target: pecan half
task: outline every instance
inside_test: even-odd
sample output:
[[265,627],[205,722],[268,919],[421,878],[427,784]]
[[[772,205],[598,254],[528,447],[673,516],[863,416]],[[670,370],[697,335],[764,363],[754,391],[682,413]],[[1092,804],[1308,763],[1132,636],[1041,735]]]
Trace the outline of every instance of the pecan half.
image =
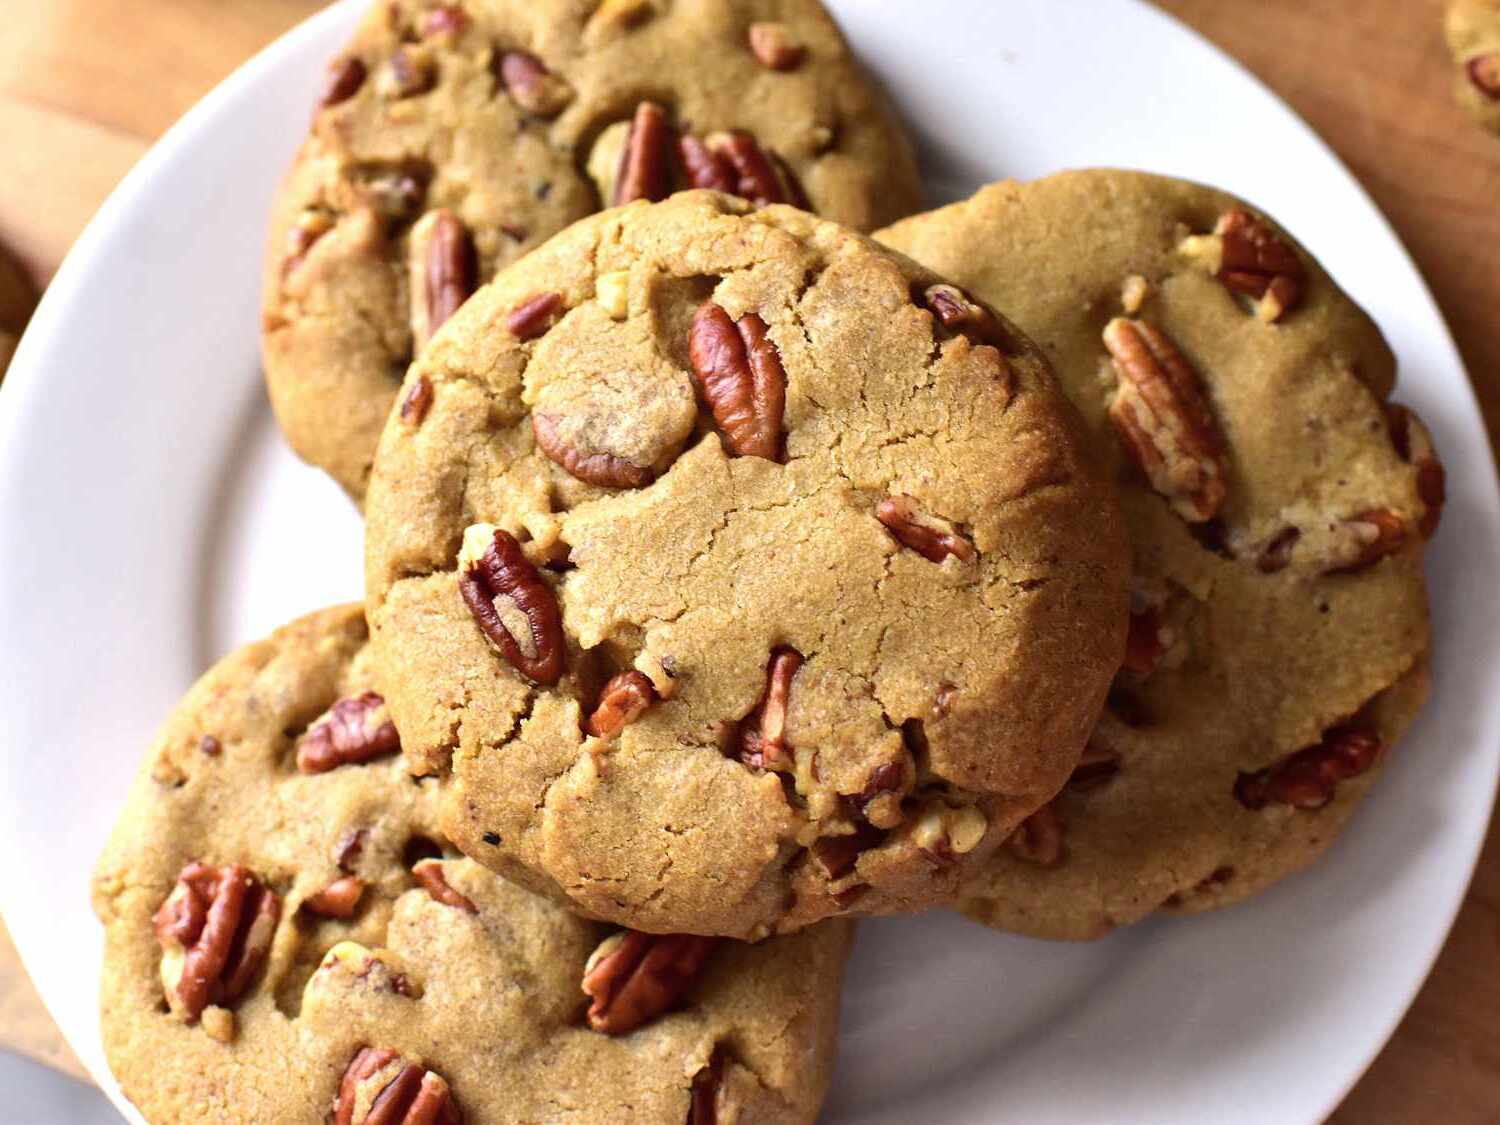
[[1168,337],[1148,322],[1116,318],[1106,326],[1103,337],[1118,376],[1118,390],[1109,407],[1109,415],[1124,443],[1153,486],[1187,522],[1200,523],[1215,517],[1227,495],[1227,469],[1222,452],[1222,440],[1198,377]]
[[377,77],[376,88],[382,96],[394,99],[402,99],[425,93],[433,88],[437,79],[437,63],[433,52],[425,46],[407,43],[397,48]]
[[671,176],[672,131],[664,108],[652,101],[643,101],[638,104],[627,135],[616,179],[611,204],[618,206],[638,200],[660,201],[670,194]]
[[972,561],[977,554],[972,542],[956,530],[953,524],[945,519],[928,514],[911,495],[899,494],[881,501],[876,510],[876,518],[888,529],[897,540],[932,562],[939,563],[950,556],[964,562]]
[[762,148],[754,136],[745,130],[712,133],[703,140],[707,149],[722,159],[734,171],[735,185],[731,192],[759,206],[781,203],[801,204],[800,189],[794,188],[789,173],[772,155]]
[[1118,752],[1103,746],[1091,739],[1086,745],[1078,764],[1070,776],[1067,787],[1075,791],[1084,792],[1106,784],[1120,771],[1121,757]]
[[1491,100],[1500,101],[1500,52],[1492,52],[1473,56],[1465,64],[1465,70],[1470,82],[1482,95]]
[[356,57],[345,57],[334,60],[330,63],[324,87],[319,102],[320,108],[327,108],[352,98],[362,86],[367,76],[367,69],[362,60]]
[[466,226],[451,211],[440,209],[428,213],[412,230],[408,250],[410,282],[411,320],[414,350],[420,353],[434,333],[464,304],[477,285],[477,260],[473,240]]
[[555,292],[545,292],[533,296],[521,302],[508,314],[506,323],[508,331],[519,340],[529,340],[539,337],[549,330],[564,308],[563,294]]
[[1419,534],[1425,539],[1431,538],[1439,524],[1446,498],[1446,471],[1437,456],[1431,434],[1412,410],[1399,404],[1388,403],[1385,407],[1389,431],[1398,455],[1416,469],[1416,489],[1425,509],[1418,526]]
[[557,419],[548,414],[532,413],[533,434],[538,448],[549,458],[578,480],[603,487],[619,489],[641,488],[651,483],[657,474],[650,468],[644,468],[616,455],[605,452],[584,453],[570,445],[561,435]]
[[388,714],[383,697],[371,690],[357,696],[339,700],[307,729],[295,745],[298,769],[305,773],[322,773],[347,764],[359,764],[400,751],[399,735]]
[[333,1125],[461,1125],[462,1114],[446,1081],[434,1071],[407,1061],[394,1050],[365,1046],[356,1053],[345,1070],[333,1108]]
[[786,25],[774,22],[763,21],[750,24],[747,37],[749,46],[754,56],[761,65],[771,70],[784,71],[795,69],[805,57],[805,48],[794,41]]
[[735,322],[723,308],[709,299],[697,310],[690,330],[689,349],[695,389],[711,413],[728,451],[732,456],[756,456],[775,461],[779,458],[787,379],[776,347],[769,337],[766,323],[758,314],[748,313]]
[[555,686],[565,669],[566,651],[560,610],[555,596],[513,536],[501,529],[482,524],[469,527],[459,559],[459,586],[462,597],[485,637],[513,667],[537,684]]
[[815,841],[810,849],[813,858],[819,865],[828,879],[836,881],[853,871],[860,855],[884,842],[885,832],[862,820],[855,823],[853,832],[847,834],[824,836]]
[[642,672],[630,670],[615,674],[604,686],[599,701],[587,721],[586,728],[590,735],[603,739],[611,738],[626,726],[637,720],[657,699],[657,694],[650,680]]
[[153,919],[155,933],[163,951],[160,973],[168,1004],[175,1015],[189,1023],[195,1023],[208,1004],[229,1008],[246,992],[267,956],[280,914],[280,899],[246,868],[237,864],[215,867],[195,861],[185,865],[171,894],[162,902]]
[[738,175],[734,166],[726,156],[711,149],[699,138],[690,134],[683,134],[678,141],[678,154],[689,185],[694,188],[715,190],[733,195],[738,184]]
[[1006,848],[1019,859],[1043,867],[1051,867],[1057,865],[1063,857],[1063,822],[1054,805],[1049,803],[1040,808],[1020,824],[1006,841]]
[[775,769],[787,764],[789,747],[785,733],[786,716],[792,683],[805,660],[802,654],[789,646],[779,646],[773,650],[768,663],[766,689],[760,701],[740,724],[739,758],[752,768]]
[[939,283],[928,287],[920,293],[920,304],[931,312],[943,328],[950,332],[963,335],[976,345],[989,345],[1004,353],[1014,350],[1015,345],[1008,332],[990,310],[976,301],[961,288],[947,283]]
[[1296,251],[1265,221],[1243,209],[1234,209],[1221,216],[1211,237],[1190,237],[1183,245],[1184,252],[1200,261],[1230,291],[1248,296],[1257,302],[1257,315],[1264,321],[1275,323],[1301,303],[1306,283],[1306,270]]
[[591,1029],[610,1035],[624,1034],[652,1020],[675,1006],[696,982],[717,939],[690,935],[655,935],[625,930],[604,940],[588,959],[582,980],[582,991],[592,999],[587,1018]]
[[1240,772],[1233,787],[1236,799],[1248,809],[1258,810],[1273,802],[1305,810],[1319,809],[1331,801],[1338,783],[1366,772],[1376,763],[1384,747],[1377,732],[1353,726],[1339,726],[1328,731],[1320,743],[1292,754],[1271,767],[1251,773]]
[[419,885],[423,887],[434,900],[443,905],[456,908],[471,914],[477,914],[478,909],[475,903],[447,882],[443,869],[443,861],[439,859],[423,859],[411,868],[413,877]]
[[710,1056],[708,1063],[695,1074],[692,1080],[688,1115],[686,1119],[686,1125],[717,1125],[717,1108],[718,1094],[722,1084],[725,1061],[725,1054],[722,1048],[716,1046]]
[[418,426],[425,418],[434,400],[434,388],[429,378],[425,375],[419,375],[410,388],[400,404],[399,413],[401,420],[409,425]]
[[1334,541],[1324,574],[1346,574],[1363,570],[1400,549],[1407,540],[1409,529],[1407,523],[1397,514],[1385,509],[1372,509],[1336,524]]
[[980,843],[988,830],[988,822],[981,810],[969,805],[954,807],[940,800],[932,803],[918,818],[912,830],[912,837],[917,846],[929,859],[940,865],[951,865],[961,856],[973,851]]
[[534,55],[519,51],[508,51],[501,55],[498,62],[499,76],[510,98],[525,111],[546,118],[555,117],[574,99],[574,90],[568,82],[553,73]]
[[335,880],[318,892],[302,901],[302,909],[321,917],[343,919],[353,917],[365,887],[364,881],[357,876],[347,875]]

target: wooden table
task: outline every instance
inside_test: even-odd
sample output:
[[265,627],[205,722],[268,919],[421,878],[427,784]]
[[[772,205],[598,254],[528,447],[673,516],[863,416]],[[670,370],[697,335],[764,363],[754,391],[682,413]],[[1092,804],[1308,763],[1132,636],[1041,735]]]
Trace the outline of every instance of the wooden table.
[[[1161,4],[1237,56],[1305,116],[1354,170],[1395,224],[1439,299],[1473,376],[1493,439],[1500,430],[1500,142],[1471,126],[1451,101],[1448,62],[1440,34],[1440,0],[1258,0],[1161,0]],[[108,191],[160,133],[235,65],[321,4],[309,0],[49,0],[7,5],[5,34],[0,37],[0,133],[7,141],[0,163],[0,240],[19,250],[40,282],[46,280]],[[1500,829],[1493,828],[1473,888],[1437,967],[1395,1037],[1334,1118],[1339,1125],[1441,1121],[1453,1125],[1500,1122]],[[69,1057],[20,975],[7,942],[0,942],[0,1038],[65,1066]]]

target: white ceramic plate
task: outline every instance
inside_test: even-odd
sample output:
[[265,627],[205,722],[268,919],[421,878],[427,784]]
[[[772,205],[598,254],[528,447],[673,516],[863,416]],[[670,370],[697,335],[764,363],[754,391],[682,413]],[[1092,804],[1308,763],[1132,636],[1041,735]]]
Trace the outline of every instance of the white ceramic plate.
[[[1437,633],[1435,698],[1351,830],[1321,866],[1246,907],[1194,920],[1151,922],[1093,945],[1065,947],[999,936],[950,915],[866,924],[849,980],[841,1061],[827,1116],[834,1122],[1315,1122],[1331,1109],[1384,1043],[1428,971],[1465,890],[1490,811],[1499,755],[1500,639],[1495,632],[1500,513],[1490,452],[1459,360],[1432,300],[1392,232],[1334,156],[1284,107],[1216,50],[1137,0],[925,0],[921,5],[835,0],[837,15],[919,132],[932,179],[952,198],[994,178],[1100,164],[1147,168],[1217,183],[1259,202],[1289,225],[1384,326],[1403,364],[1401,393],[1432,425],[1449,468],[1451,499],[1430,565]],[[257,374],[257,280],[263,225],[274,184],[303,133],[324,60],[338,50],[363,3],[347,0],[282,39],[216,90],[154,149],[101,211],[52,284],[0,396],[0,906],[38,986],[81,1058],[119,1101],[101,1057],[95,1004],[101,935],[87,904],[87,877],[153,729],[189,682],[220,654],[303,611],[360,594],[360,522],[331,482],[293,460],[276,435]]]

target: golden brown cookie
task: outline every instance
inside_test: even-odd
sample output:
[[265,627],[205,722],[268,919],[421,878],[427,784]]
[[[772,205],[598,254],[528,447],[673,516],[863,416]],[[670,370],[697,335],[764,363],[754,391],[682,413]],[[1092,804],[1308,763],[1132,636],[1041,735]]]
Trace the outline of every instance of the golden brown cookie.
[[1080,425],[1037,351],[994,313],[860,235],[802,212],[700,191],[610,212],[579,223],[479,291],[414,364],[380,450],[368,502],[367,593],[378,661],[414,772],[445,778],[447,831],[467,854],[590,915],[645,930],[761,936],[836,915],[911,911],[951,896],[959,876],[1059,788],[1074,766],[1120,656],[1125,620],[1125,542],[1112,494],[1080,447]]
[[312,131],[276,200],[265,267],[263,352],[268,385],[278,419],[298,455],[330,472],[356,499],[363,496],[378,436],[408,362],[438,324],[481,282],[573,221],[608,204],[661,196],[684,185],[722,188],[761,202],[793,202],[867,231],[917,208],[921,192],[910,147],[887,105],[854,61],[836,26],[817,0],[422,0],[375,2],[345,53],[334,61]]
[[1126,661],[1080,768],[1057,801],[1027,823],[966,890],[965,911],[995,927],[1046,937],[1092,938],[1158,909],[1202,910],[1234,902],[1313,862],[1343,828],[1425,696],[1429,633],[1421,554],[1442,507],[1443,473],[1424,427],[1409,411],[1385,402],[1395,380],[1394,359],[1376,327],[1281,228],[1229,195],[1187,182],[1108,169],[1062,174],[1030,184],[997,183],[965,202],[899,223],[878,236],[1008,310],[1049,356],[1119,481],[1136,564]]
[[400,764],[399,739],[372,684],[363,618],[357,606],[313,614],[227,657],[203,677],[171,715],[148,757],[94,880],[94,902],[107,930],[102,1003],[106,1055],[126,1094],[152,1122],[489,1122],[812,1122],[832,1064],[840,980],[851,928],[841,921],[754,946],[710,939],[630,934],[579,919],[448,852],[437,827],[436,786],[412,780]]
[[1500,135],[1500,0],[1450,0],[1446,18],[1446,34],[1456,68],[1455,91],[1460,102],[1484,128]]

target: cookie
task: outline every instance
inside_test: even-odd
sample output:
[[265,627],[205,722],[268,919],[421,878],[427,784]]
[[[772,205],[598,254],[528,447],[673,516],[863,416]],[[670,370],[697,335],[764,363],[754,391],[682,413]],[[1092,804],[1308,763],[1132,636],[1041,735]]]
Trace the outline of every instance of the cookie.
[[35,291],[23,268],[0,246],[0,379],[4,375],[37,300]]
[[414,364],[381,446],[367,506],[367,594],[377,660],[413,772],[444,778],[447,831],[468,855],[591,916],[644,930],[757,937],[834,915],[911,911],[951,896],[959,877],[1062,785],[1076,763],[1121,653],[1126,615],[1126,546],[1113,495],[1082,448],[1081,426],[1036,350],[994,313],[862,236],[802,212],[695,191],[579,222],[476,294]]
[[1450,0],[1446,18],[1446,34],[1456,68],[1455,91],[1460,102],[1482,126],[1500,135],[1500,0]]
[[813,1121],[830,1074],[842,968],[851,928],[841,921],[755,946],[696,937],[631,935],[579,919],[452,854],[439,833],[436,785],[413,781],[401,766],[398,738],[372,683],[362,614],[351,606],[313,614],[229,656],[203,677],[169,718],[149,755],[94,880],[94,905],[107,930],[101,1004],[108,1061],[127,1095],[152,1122],[488,1122]]
[[896,224],[878,237],[1006,308],[1047,353],[1119,483],[1136,564],[1127,657],[1083,762],[1058,800],[1028,822],[965,891],[965,911],[995,927],[1051,938],[1093,938],[1159,909],[1201,911],[1237,901],[1312,863],[1345,826],[1424,697],[1429,634],[1421,555],[1443,503],[1443,475],[1425,428],[1408,410],[1386,403],[1395,379],[1395,360],[1375,326],[1284,230],[1230,195],[1183,181],[1107,169],[1063,174],[1031,184],[997,183],[965,202]]
[[758,202],[793,202],[867,231],[919,207],[920,187],[910,145],[883,99],[854,61],[837,27],[817,0],[476,0],[460,5],[417,0],[385,0],[373,6],[344,54],[333,63],[312,130],[276,199],[264,272],[263,359],[273,408],[294,450],[362,498],[378,436],[411,356],[475,286],[561,229],[604,205],[661,196],[682,185],[738,191]]

